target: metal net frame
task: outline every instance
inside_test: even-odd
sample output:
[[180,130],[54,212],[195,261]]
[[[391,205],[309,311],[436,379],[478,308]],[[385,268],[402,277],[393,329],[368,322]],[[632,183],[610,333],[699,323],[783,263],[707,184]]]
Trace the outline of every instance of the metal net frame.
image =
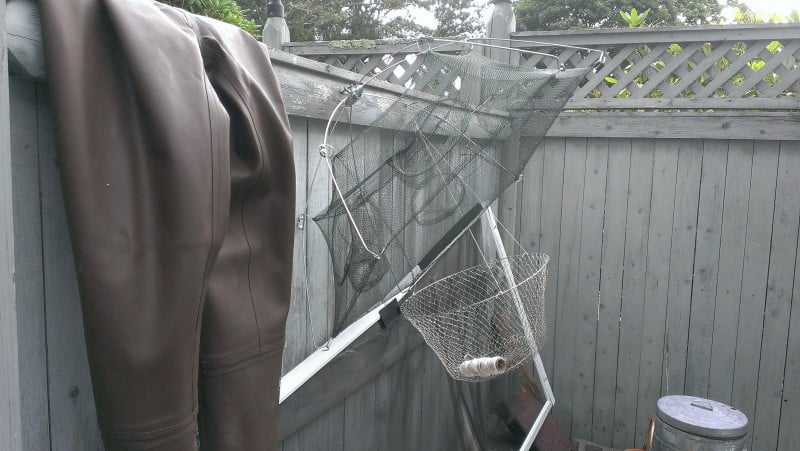
[[465,216],[482,211],[519,177],[528,161],[569,98],[590,68],[547,70],[506,65],[472,52],[462,55],[447,55],[429,51],[414,56],[422,59],[418,75],[408,89],[368,127],[354,137],[340,150],[323,144],[321,151],[329,167],[336,188],[328,207],[314,218],[328,243],[334,269],[335,301],[334,336],[393,292],[403,289],[419,280],[420,272],[464,226]]
[[512,370],[533,355],[531,341],[541,344],[545,337],[545,320],[546,316],[545,295],[548,255],[533,253],[524,253],[515,256],[468,268],[436,281],[416,291],[400,306],[403,313],[441,360],[447,371],[455,379],[473,382],[491,379]]

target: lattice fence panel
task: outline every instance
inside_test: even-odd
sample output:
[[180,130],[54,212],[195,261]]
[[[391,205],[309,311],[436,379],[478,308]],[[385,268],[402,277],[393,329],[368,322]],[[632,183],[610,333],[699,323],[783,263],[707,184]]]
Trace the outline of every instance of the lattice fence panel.
[[[737,34],[726,28],[678,32],[668,29],[657,36],[665,36],[660,40],[652,38],[653,29],[648,29],[649,38],[638,42],[636,32],[618,36],[607,32],[609,42],[593,42],[581,45],[606,52],[604,62],[598,61],[599,52],[515,40],[514,47],[555,56],[559,59],[538,54],[522,53],[519,65],[553,70],[562,65],[568,68],[593,66],[594,70],[568,103],[566,108],[581,109],[662,109],[685,108],[710,109],[800,109],[800,28],[771,28],[763,26]],[[315,52],[304,51],[303,44],[292,43],[288,50],[354,72],[412,88],[436,69],[427,67],[414,55],[420,48],[411,41],[394,45],[344,50],[318,43],[308,44]],[[442,49],[449,54],[470,50],[469,44],[458,44]],[[567,42],[574,43],[568,31],[560,35]]]

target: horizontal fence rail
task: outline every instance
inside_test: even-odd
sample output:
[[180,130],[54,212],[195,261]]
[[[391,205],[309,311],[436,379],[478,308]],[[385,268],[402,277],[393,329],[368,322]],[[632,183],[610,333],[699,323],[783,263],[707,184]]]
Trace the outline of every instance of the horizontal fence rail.
[[[556,68],[561,64],[568,68],[594,66],[594,70],[565,107],[577,110],[623,110],[722,109],[797,110],[800,106],[800,24],[761,24],[694,27],[677,27],[512,33],[510,47],[559,56],[558,60],[534,53],[520,53],[520,64],[525,67]],[[370,77],[378,78],[411,88],[417,75],[436,69],[427,67],[413,54],[429,48],[451,53],[469,50],[470,44],[448,44],[444,41],[433,40],[429,42],[409,41],[367,41],[287,43],[284,50]],[[604,62],[599,59],[599,53],[559,45],[586,47],[605,52]]]

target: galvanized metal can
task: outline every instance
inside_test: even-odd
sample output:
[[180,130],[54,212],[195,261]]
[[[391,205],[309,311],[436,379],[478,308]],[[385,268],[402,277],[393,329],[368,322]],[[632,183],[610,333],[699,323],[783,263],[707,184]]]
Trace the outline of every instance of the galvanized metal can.
[[657,412],[653,447],[652,451],[747,451],[745,440],[748,422],[746,415],[732,407],[720,402],[697,397],[678,395],[661,397],[657,403]]

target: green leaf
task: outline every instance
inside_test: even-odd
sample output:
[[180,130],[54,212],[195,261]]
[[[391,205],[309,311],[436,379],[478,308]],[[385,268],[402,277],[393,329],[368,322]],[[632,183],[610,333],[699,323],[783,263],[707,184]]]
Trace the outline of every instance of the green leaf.
[[766,47],[766,48],[770,53],[774,54],[778,52],[783,46],[779,41],[771,41]]
[[754,71],[758,71],[766,64],[764,60],[759,59],[754,59],[750,61],[746,64]]
[[617,79],[611,76],[606,76],[604,79],[607,83],[612,84],[612,85],[617,83],[618,81]]

